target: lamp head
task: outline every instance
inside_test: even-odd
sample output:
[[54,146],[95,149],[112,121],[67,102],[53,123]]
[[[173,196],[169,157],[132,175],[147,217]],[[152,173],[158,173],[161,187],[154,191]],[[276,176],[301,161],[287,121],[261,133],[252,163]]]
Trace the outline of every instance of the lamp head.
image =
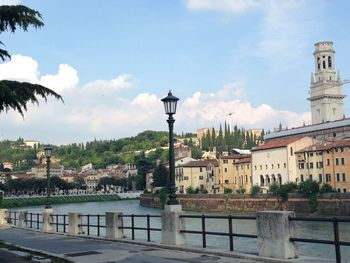
[[172,95],[171,91],[169,89],[169,92],[167,96],[161,100],[164,104],[165,113],[169,115],[172,115],[176,113],[177,101],[180,99]]
[[45,157],[48,158],[49,158],[53,155],[52,154],[53,147],[49,146],[46,146],[44,149],[45,153]]

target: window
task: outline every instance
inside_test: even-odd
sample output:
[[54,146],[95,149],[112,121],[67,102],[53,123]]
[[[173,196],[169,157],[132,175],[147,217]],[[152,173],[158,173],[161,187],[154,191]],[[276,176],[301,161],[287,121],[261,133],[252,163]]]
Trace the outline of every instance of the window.
[[223,160],[224,165],[225,164],[228,164],[228,160]]
[[224,172],[227,173],[227,168],[224,168]]
[[330,166],[330,159],[327,159],[327,166]]
[[310,153],[310,157],[313,157],[313,153]]
[[319,174],[319,182],[322,183],[322,174]]
[[331,180],[331,174],[326,174],[326,182],[330,182]]
[[247,169],[249,169],[249,164],[247,164]]
[[321,160],[319,163],[319,168],[323,168],[323,162]]
[[331,68],[332,67],[332,63],[331,56],[328,56],[328,67]]
[[334,131],[333,133],[333,137],[336,137],[336,133]]
[[312,174],[309,174],[309,179],[312,180],[313,180],[313,178]]
[[255,170],[257,170],[257,166],[255,164],[254,169]]
[[310,162],[309,164],[309,168],[312,169],[313,169],[313,162]]
[[302,173],[300,177],[301,182],[305,181],[304,180],[304,177]]
[[275,168],[274,167],[273,163],[272,165],[271,163],[271,169]]
[[203,176],[199,176],[199,179],[202,180],[203,180]]
[[300,163],[299,165],[299,169],[304,169],[304,163]]
[[317,60],[317,64],[319,70],[320,68],[320,58],[318,56]]
[[245,180],[246,184],[248,181],[248,177],[249,176],[245,175]]
[[225,180],[225,184],[229,184],[229,180]]
[[284,168],[286,168],[286,163],[284,163]]
[[336,165],[339,165],[339,159],[337,157],[335,160]]
[[326,63],[323,59],[322,63],[323,61],[322,66],[323,64],[323,69],[326,69]]
[[344,173],[342,173],[342,181],[345,182],[346,180],[346,174]]
[[293,156],[293,148],[291,146],[290,151],[290,155]]
[[345,165],[345,159],[343,158],[341,158],[341,165]]
[[202,168],[200,166],[200,172],[202,172]]
[[260,165],[260,170],[262,170],[262,165]]
[[340,180],[340,174],[338,173],[337,172],[336,177],[337,182],[341,181]]
[[236,170],[237,172],[238,170],[238,165],[235,166]]
[[268,169],[268,165],[266,165],[266,169]]
[[343,193],[346,193],[347,191],[345,187],[343,190]]
[[241,169],[243,170],[243,165],[241,165]]
[[278,162],[277,167],[278,168],[280,168],[280,164]]
[[188,176],[184,176],[183,179],[185,180],[189,180],[189,177]]
[[340,149],[341,152],[344,152],[344,148],[342,146]]

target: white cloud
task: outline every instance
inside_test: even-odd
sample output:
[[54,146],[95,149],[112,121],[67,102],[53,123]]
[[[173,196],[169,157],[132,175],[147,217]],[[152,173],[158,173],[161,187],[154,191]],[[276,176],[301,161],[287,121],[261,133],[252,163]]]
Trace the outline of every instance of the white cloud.
[[58,74],[49,74],[41,76],[39,69],[38,63],[34,59],[30,57],[17,54],[18,55],[13,55],[11,60],[7,62],[0,64],[0,79],[4,79],[15,80],[23,82],[28,82],[43,85],[59,93],[61,93],[68,89],[71,89],[77,85],[79,81],[79,78],[76,70],[72,67],[66,64],[59,65]]
[[[94,81],[81,87],[78,86],[78,72],[67,64],[60,65],[57,73],[50,75],[41,76],[37,62],[31,58],[17,55],[12,61],[0,65],[1,79],[10,77],[14,79],[23,79],[48,85],[63,92],[64,104],[53,99],[49,100],[47,104],[41,102],[39,108],[35,105],[30,105],[24,119],[16,112],[12,111],[0,114],[0,121],[7,124],[2,126],[0,134],[15,139],[19,137],[36,139],[57,144],[60,143],[79,142],[91,140],[95,137],[103,139],[131,136],[148,129],[157,130],[167,130],[167,125],[162,103],[157,95],[145,92],[137,95],[132,98],[123,98],[121,91],[136,87],[138,82],[134,80],[130,74],[122,74],[111,80],[104,80]],[[255,106],[245,99],[245,84],[241,82],[234,82],[226,85],[214,92],[208,93],[196,92],[187,98],[181,98],[178,107],[175,126],[175,131],[193,131],[202,127],[217,127],[226,121],[247,128],[259,127],[264,128],[271,128],[281,123],[289,127],[301,125],[310,121],[310,113],[298,113],[275,109],[265,104]],[[228,113],[232,113],[230,119]]]
[[[241,98],[241,93],[244,87],[241,83],[233,83],[229,85],[226,85],[215,93],[204,93],[198,92],[187,98],[179,108],[179,121],[182,124],[187,124],[192,130],[201,127],[207,127],[216,126],[226,121],[229,123],[231,122],[240,126],[251,128],[256,127],[267,128],[265,127],[271,128],[275,126],[280,122],[289,127],[302,125],[303,122],[308,123],[310,122],[310,113],[298,113],[287,111],[277,110],[268,105],[265,104],[254,106],[249,102]],[[240,92],[236,92],[238,89]]]
[[130,74],[122,74],[113,79],[108,81],[104,80],[97,80],[90,83],[89,83],[83,87],[84,91],[92,95],[92,94],[99,95],[109,95],[113,93],[118,93],[124,90],[128,90],[133,88],[137,86],[138,82],[137,80],[134,80]]
[[74,88],[79,82],[79,79],[77,71],[72,67],[66,64],[60,64],[59,66],[58,73],[54,75],[52,75],[48,74],[41,77],[38,83],[51,89],[55,91],[60,94],[66,90]]
[[38,70],[38,63],[33,59],[31,57],[19,55],[13,55],[11,60],[7,62],[0,64],[0,80],[5,79],[23,81],[27,82],[36,83],[38,82],[39,71]]
[[257,8],[260,4],[261,1],[255,0],[186,0],[186,4],[189,9],[194,10],[203,10],[212,11],[235,13],[242,13],[251,9]]
[[21,0],[0,0],[0,5],[16,5],[20,4]]

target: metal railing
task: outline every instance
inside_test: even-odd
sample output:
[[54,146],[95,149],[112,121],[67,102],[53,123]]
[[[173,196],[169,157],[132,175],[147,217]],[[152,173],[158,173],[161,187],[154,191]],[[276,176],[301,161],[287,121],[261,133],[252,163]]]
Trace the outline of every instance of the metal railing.
[[[105,221],[105,215],[95,214],[84,214],[86,215],[81,215],[82,218],[85,223],[78,225],[81,227],[85,227],[87,232],[83,231],[88,235],[92,234],[91,233],[90,228],[95,228],[96,230],[96,235],[99,237],[101,234],[101,228],[106,228]],[[101,219],[103,219],[103,223],[102,221]]]
[[300,217],[296,216],[298,217],[289,217],[289,221],[301,221],[306,222],[304,221],[313,222],[328,222],[333,223],[333,231],[334,239],[332,240],[317,239],[307,238],[300,238],[294,237],[290,238],[290,241],[295,242],[301,242],[319,244],[323,244],[334,245],[335,249],[336,261],[337,263],[341,263],[341,253],[340,246],[350,246],[350,242],[348,241],[342,241],[340,240],[339,229],[339,224],[337,224],[341,222],[346,223],[350,223],[350,218],[348,217]]
[[[123,215],[120,217],[125,218],[130,218],[131,220],[130,226],[123,226],[118,228],[123,229],[127,229],[131,230],[131,239],[134,240],[135,240],[135,230],[140,230],[147,231],[147,241],[150,242],[151,240],[151,231],[161,231],[161,228],[157,228],[151,227],[151,218],[161,218],[161,215],[149,215],[151,214],[141,215],[132,214],[128,215]],[[146,218],[146,227],[135,226],[135,218]]]
[[[198,234],[202,235],[202,247],[206,249],[206,236],[208,235],[221,236],[228,236],[229,238],[229,245],[230,251],[234,251],[233,237],[258,238],[257,237],[257,235],[250,234],[234,233],[233,230],[233,224],[232,220],[234,219],[247,220],[256,220],[256,216],[243,216],[223,215],[180,215],[180,218],[190,218],[201,219],[201,230],[182,230],[179,232],[183,233],[194,234]],[[206,231],[206,219],[215,219],[228,220],[228,232],[224,232]]]
[[54,214],[52,215],[53,219],[52,225],[56,226],[55,227],[56,232],[61,232],[65,233],[69,232],[67,231],[69,224],[67,219],[68,217],[68,215],[64,214]]
[[43,220],[42,215],[38,213],[27,213],[29,212],[25,213],[25,220],[27,227],[32,228],[34,228],[39,229],[42,224]]
[[13,224],[16,225],[18,220],[18,216],[19,212],[13,211],[8,211],[8,216],[7,220],[9,224]]

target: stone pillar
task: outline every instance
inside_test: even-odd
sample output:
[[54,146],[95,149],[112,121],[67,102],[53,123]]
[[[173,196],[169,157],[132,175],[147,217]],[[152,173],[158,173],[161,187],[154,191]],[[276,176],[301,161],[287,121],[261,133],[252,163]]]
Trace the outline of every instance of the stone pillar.
[[259,256],[264,257],[268,257],[282,259],[288,259],[296,257],[296,249],[294,243],[289,240],[290,238],[295,236],[295,226],[294,221],[289,221],[288,218],[290,216],[295,216],[294,212],[286,211],[263,211],[256,213],[257,219],[257,240],[258,252]]
[[84,233],[82,227],[81,228],[82,220],[81,213],[74,213],[70,212],[69,215],[69,234],[72,235],[76,236],[77,235],[82,234]]
[[8,225],[8,210],[6,209],[0,209],[0,225]]
[[18,221],[18,225],[16,226],[20,227],[25,228],[27,227],[27,211],[21,211],[19,212]]
[[45,208],[42,214],[43,221],[42,226],[42,231],[45,232],[50,232],[54,231],[53,219],[53,209],[51,208]]
[[119,229],[121,228],[118,228],[123,226],[123,219],[122,217],[123,213],[121,212],[106,212],[106,238],[111,239],[117,239],[122,238],[124,237],[124,233],[123,229]]
[[185,220],[179,217],[179,216],[183,214],[181,205],[165,205],[164,210],[161,215],[161,223],[162,237],[161,242],[162,244],[175,245],[180,245],[185,244],[185,235],[182,233],[180,233],[180,230],[185,230]]

